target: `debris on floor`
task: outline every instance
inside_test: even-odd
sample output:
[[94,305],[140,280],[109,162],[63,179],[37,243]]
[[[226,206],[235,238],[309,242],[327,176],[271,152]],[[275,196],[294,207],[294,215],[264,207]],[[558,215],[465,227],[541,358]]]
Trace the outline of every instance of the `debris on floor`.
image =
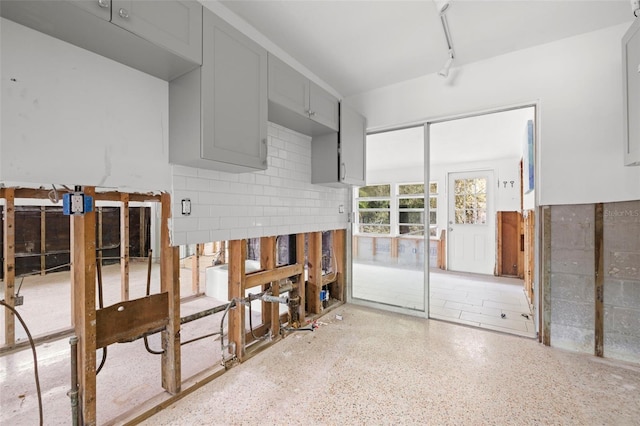
[[504,318],[502,319],[506,318],[506,314],[505,313],[501,313],[501,318]]
[[523,313],[520,315],[528,320],[529,319],[529,315],[525,313]]

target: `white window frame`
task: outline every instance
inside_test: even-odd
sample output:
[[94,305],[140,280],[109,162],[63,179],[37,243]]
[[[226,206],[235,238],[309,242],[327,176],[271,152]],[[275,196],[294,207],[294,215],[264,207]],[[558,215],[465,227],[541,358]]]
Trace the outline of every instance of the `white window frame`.
[[[394,184],[382,183],[380,184],[374,184],[358,187],[354,187],[353,192],[354,205],[353,210],[355,213],[355,227],[354,234],[364,236],[379,236],[392,237],[394,233]],[[389,223],[378,225],[376,224],[360,223],[360,214],[361,210],[359,207],[359,201],[389,201],[389,208],[378,208],[362,210],[370,212],[380,211],[389,213]],[[359,190],[364,187],[371,186],[384,186],[386,185],[390,186],[389,197],[359,197]],[[360,227],[362,226],[371,226],[376,227],[389,226],[389,233],[385,233],[361,232]]]

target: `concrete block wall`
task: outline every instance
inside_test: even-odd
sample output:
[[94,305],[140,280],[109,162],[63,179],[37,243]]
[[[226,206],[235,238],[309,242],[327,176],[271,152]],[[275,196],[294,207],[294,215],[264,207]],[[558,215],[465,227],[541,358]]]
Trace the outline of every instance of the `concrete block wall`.
[[[268,133],[268,169],[264,171],[236,174],[174,165],[172,169],[172,217],[172,244],[180,245],[328,230],[347,228],[347,213],[339,213],[339,207],[344,205],[344,212],[348,211],[349,195],[346,188],[334,188],[311,184],[311,138],[278,125],[269,122]],[[191,215],[181,216],[181,199],[190,198],[192,206]]]
[[631,202],[609,203],[604,204],[604,269],[605,273],[604,290],[604,356],[635,362],[640,362],[640,200]]
[[595,208],[593,204],[583,205],[551,206],[551,345],[556,347],[593,354],[594,344],[595,298],[594,293],[595,284],[594,275],[594,220]]

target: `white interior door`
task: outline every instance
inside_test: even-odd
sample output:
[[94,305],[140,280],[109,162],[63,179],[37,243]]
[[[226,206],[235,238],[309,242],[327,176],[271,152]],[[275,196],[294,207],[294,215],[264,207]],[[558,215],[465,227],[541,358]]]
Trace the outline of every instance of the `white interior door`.
[[484,274],[493,274],[495,263],[495,207],[493,201],[493,172],[489,170],[481,171],[449,173],[448,180],[448,270]]

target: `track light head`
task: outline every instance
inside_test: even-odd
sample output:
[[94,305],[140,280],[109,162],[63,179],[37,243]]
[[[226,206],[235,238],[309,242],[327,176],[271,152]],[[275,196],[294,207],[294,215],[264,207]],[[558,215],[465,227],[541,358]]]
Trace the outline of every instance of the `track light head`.
[[436,5],[436,7],[440,15],[441,15],[445,14],[450,5],[450,1],[448,0],[434,0]]
[[454,58],[454,54],[452,50],[450,50],[449,53],[449,57],[445,63],[445,64],[442,69],[438,72],[438,75],[444,78],[448,77],[450,69],[453,63]]

